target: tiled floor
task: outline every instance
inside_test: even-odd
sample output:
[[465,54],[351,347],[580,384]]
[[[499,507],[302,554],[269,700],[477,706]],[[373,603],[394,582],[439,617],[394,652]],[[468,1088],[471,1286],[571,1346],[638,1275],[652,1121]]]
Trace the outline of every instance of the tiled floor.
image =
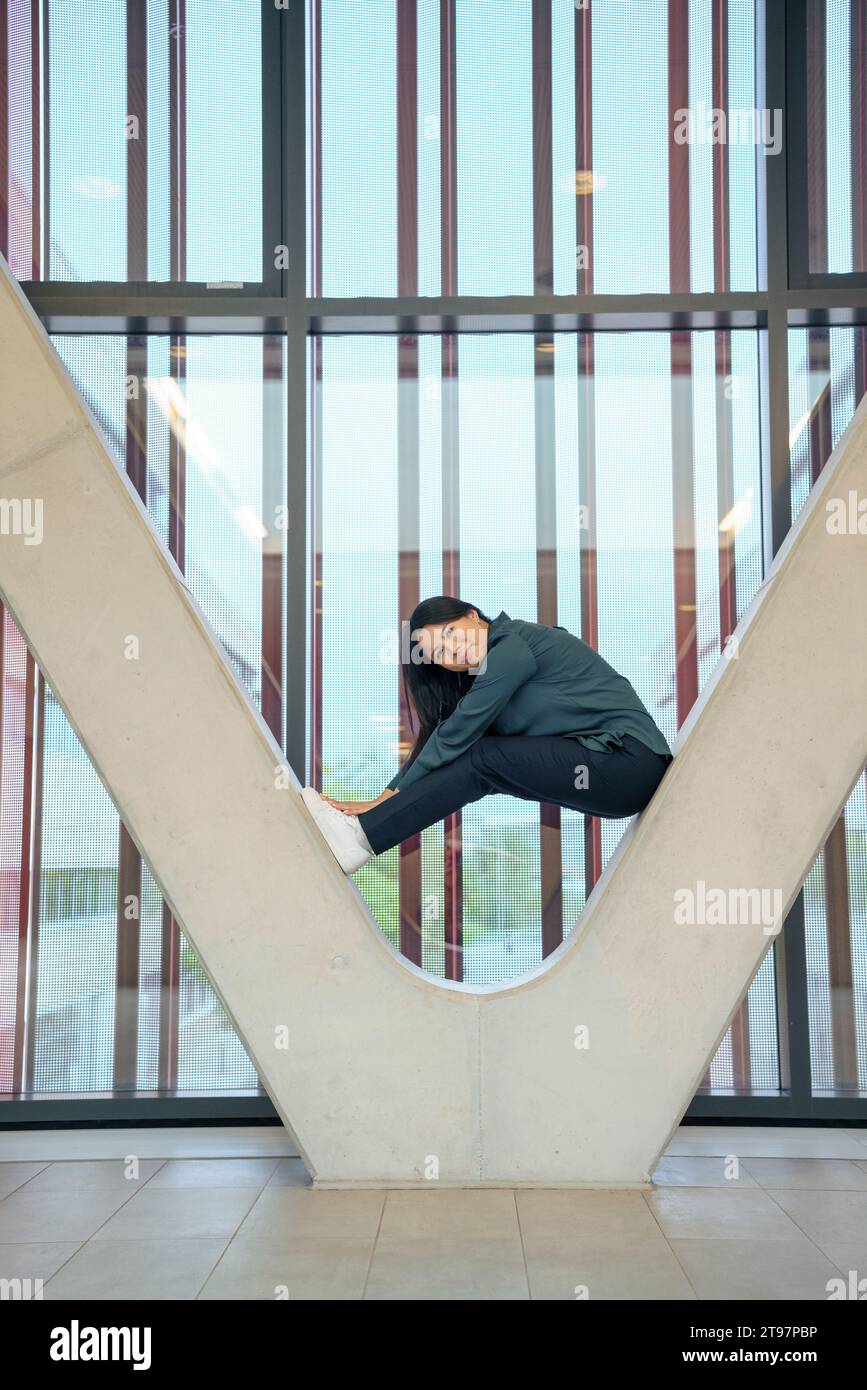
[[828,1279],[867,1278],[867,1130],[687,1127],[678,1130],[647,1191],[530,1189],[314,1191],[284,1129],[263,1128],[13,1131],[0,1138],[0,1278],[41,1279],[43,1299],[560,1299],[828,1299]]

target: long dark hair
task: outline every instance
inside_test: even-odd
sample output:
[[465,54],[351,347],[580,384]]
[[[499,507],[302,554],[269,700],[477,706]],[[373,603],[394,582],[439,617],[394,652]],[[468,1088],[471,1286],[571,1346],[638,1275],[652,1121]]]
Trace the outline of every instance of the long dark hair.
[[[451,596],[440,595],[423,600],[413,611],[408,621],[410,643],[400,643],[403,685],[408,708],[415,714],[419,727],[407,764],[411,764],[419,754],[439,722],[452,713],[461,697],[470,689],[474,678],[469,672],[451,671],[431,661],[420,661],[415,635],[418,629],[432,624],[443,625],[474,610],[482,621],[492,621],[476,605]],[[416,662],[411,658],[416,652]]]

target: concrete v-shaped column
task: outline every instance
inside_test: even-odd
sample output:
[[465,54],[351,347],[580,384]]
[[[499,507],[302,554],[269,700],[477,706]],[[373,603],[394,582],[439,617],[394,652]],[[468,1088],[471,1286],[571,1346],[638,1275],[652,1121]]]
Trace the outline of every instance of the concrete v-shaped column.
[[[867,401],[861,405],[737,631],[737,657],[721,660],[678,739],[676,759],[651,805],[628,829],[573,933],[540,968],[505,987],[448,986],[410,965],[385,941],[352,881],[344,878],[300,801],[297,782],[277,788],[282,756],[155,534],[139,498],[111,458],[97,426],[4,261],[0,278],[0,516],[0,590],[132,835],[153,869],[318,1185],[640,1185],[646,1182],[773,939],[764,920],[730,922],[769,890],[785,913],[867,759],[867,536],[857,533],[857,505],[867,500]],[[42,504],[42,540],[14,533],[15,502]],[[724,890],[729,925],[713,925],[714,890]],[[849,529],[838,535],[829,505],[840,503]],[[138,637],[140,659],[125,659],[125,638]]]

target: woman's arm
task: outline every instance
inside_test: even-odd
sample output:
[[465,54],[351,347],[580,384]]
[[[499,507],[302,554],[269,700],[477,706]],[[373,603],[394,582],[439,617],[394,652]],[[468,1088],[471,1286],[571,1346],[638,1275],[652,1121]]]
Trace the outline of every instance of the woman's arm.
[[431,735],[414,761],[403,769],[400,779],[400,789],[405,789],[419,777],[457,758],[483,735],[517,689],[535,674],[538,665],[528,644],[518,634],[507,634],[488,648],[484,670],[474,677],[470,689],[458,702],[453,712]]
[[349,814],[357,815],[372,808],[398,792],[386,788],[376,800],[354,802],[337,800],[323,796],[322,799],[336,808]]
[[322,798],[339,809],[351,814],[359,814],[379,804],[427,773],[459,756],[482,736],[517,689],[535,674],[537,663],[527,643],[518,634],[508,634],[490,647],[486,655],[484,670],[474,677],[471,688],[459,701],[451,715],[438,726],[413,762],[402,767],[378,798],[368,802],[345,802]]

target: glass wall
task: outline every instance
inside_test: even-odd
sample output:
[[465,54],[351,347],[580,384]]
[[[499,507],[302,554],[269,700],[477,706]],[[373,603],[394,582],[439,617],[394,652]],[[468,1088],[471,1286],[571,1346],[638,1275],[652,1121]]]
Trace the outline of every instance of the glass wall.
[[[866,320],[863,114],[867,0],[796,0],[771,10],[757,0],[620,1],[302,0],[158,0],[0,0],[0,249],[30,298],[234,667],[302,780],[351,798],[380,792],[409,750],[412,732],[394,658],[400,623],[421,596],[455,591],[487,611],[567,626],[631,679],[670,741],[684,722],[783,538],[864,393]],[[6,1097],[117,1095],[261,1094],[255,1070],[9,613],[0,620],[0,1094]],[[368,865],[356,878],[381,930],[409,959],[442,978],[480,984],[509,980],[536,965],[570,933],[627,825],[492,796]],[[862,777],[807,880],[800,904],[766,958],[698,1090],[705,1107],[722,1097],[789,1104],[859,1099],[867,1086],[867,791]],[[793,1027],[810,1033],[810,1076],[788,1077],[785,1041]],[[804,937],[803,1017],[778,983]],[[846,301],[799,300],[796,285],[848,284]]]
[[[258,1078],[178,923],[174,920],[50,687],[38,675],[7,613],[3,676],[4,747],[14,752],[2,767],[4,851],[2,1088],[26,1094],[173,1091],[258,1091]],[[283,338],[251,335],[125,337],[93,334],[52,339],[68,370],[147,505],[153,522],[241,680],[281,740],[283,735],[282,625],[285,606],[285,346]],[[26,939],[19,938],[22,840],[31,846],[32,895]]]
[[[858,1094],[867,1089],[867,772],[856,785],[804,885],[804,901],[812,1079],[816,1094]],[[790,334],[791,498],[793,516],[797,515],[867,389],[867,328],[793,329]],[[864,635],[855,633],[852,640],[864,640]]]
[[804,206],[808,273],[838,275],[867,273],[867,37],[867,7],[862,0],[809,0],[798,10],[799,66],[803,65],[807,95],[805,133],[805,159],[802,170],[806,191]]
[[263,278],[262,67],[262,8],[258,3],[173,0],[5,0],[8,133],[1,162],[4,250],[13,273],[26,281],[262,282]]
[[[508,295],[756,290],[756,44],[753,0],[669,4],[664,0],[595,0],[589,8],[568,0],[487,5],[471,0],[356,5],[340,0],[315,0],[318,37],[308,135],[322,202],[309,204],[308,284],[325,297],[419,295]],[[776,145],[783,137],[778,121],[760,135]],[[721,121],[727,138],[715,138]]]

